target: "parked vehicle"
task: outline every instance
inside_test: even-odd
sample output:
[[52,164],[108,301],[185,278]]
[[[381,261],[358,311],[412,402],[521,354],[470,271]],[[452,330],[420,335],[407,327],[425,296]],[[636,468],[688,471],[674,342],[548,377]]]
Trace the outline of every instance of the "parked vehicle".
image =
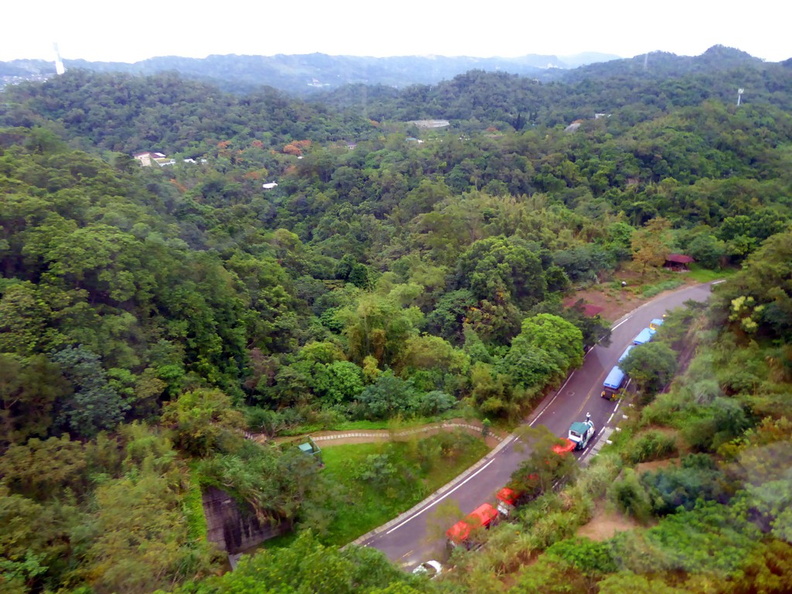
[[632,349],[633,349],[635,345],[630,344],[625,350],[619,358],[617,362],[617,365],[623,362],[629,354]]
[[664,322],[664,318],[654,318],[656,319],[652,319],[649,325],[649,328],[656,331]]
[[618,365],[612,368],[603,383],[601,397],[611,401],[618,393],[624,383],[626,375]]
[[656,331],[650,328],[645,328],[633,339],[632,344],[637,346],[651,341],[652,338]]
[[571,424],[568,434],[568,439],[575,443],[575,450],[584,450],[595,433],[595,429],[590,413],[587,413],[585,422],[575,422]]
[[497,492],[496,497],[498,500],[497,509],[500,514],[505,517],[509,517],[516,507],[520,498],[521,494],[512,489],[507,487],[504,487]]
[[413,569],[412,573],[416,575],[424,575],[432,579],[433,579],[443,572],[443,567],[441,563],[435,560],[430,560],[420,564],[415,568]]
[[469,549],[474,547],[478,544],[474,541],[475,532],[483,528],[487,529],[496,522],[499,516],[498,510],[489,503],[486,503],[481,505],[463,519],[458,522],[448,529],[446,533],[448,540],[448,544],[452,547],[463,546]]

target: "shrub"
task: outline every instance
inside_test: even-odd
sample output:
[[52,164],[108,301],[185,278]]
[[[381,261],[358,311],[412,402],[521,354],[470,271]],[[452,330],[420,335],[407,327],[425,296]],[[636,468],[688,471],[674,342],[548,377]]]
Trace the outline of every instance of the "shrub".
[[547,554],[562,559],[581,571],[587,574],[595,573],[600,574],[609,573],[617,571],[617,566],[611,554],[610,547],[606,542],[595,542],[587,538],[575,538],[561,541],[554,544],[547,550]]
[[677,453],[677,447],[675,435],[665,433],[658,431],[649,431],[639,436],[631,442],[628,449],[624,455],[627,461],[633,464],[665,458]]
[[721,480],[723,476],[717,469],[713,461],[709,456],[702,454],[695,454],[683,458],[681,466],[672,466],[645,473],[641,478],[641,482],[645,485],[651,496],[653,509],[655,513],[662,515],[673,513],[681,507],[687,510],[692,510],[698,500],[720,500],[726,497],[721,486]]
[[649,497],[646,491],[634,470],[625,468],[622,478],[614,483],[608,492],[609,499],[623,512],[631,516],[640,522],[644,522],[649,518],[651,507]]

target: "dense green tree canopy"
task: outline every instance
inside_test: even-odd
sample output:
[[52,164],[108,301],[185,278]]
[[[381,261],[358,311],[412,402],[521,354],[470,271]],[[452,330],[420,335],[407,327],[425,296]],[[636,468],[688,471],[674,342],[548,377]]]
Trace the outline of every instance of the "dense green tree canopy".
[[[583,350],[607,335],[607,322],[586,317],[573,294],[578,288],[609,292],[631,258],[646,280],[657,278],[667,252],[685,252],[706,268],[743,268],[716,292],[708,323],[692,314],[674,326],[674,347],[694,352],[706,336],[720,345],[690,365],[683,388],[659,396],[636,416],[636,440],[619,460],[656,459],[686,451],[717,453],[719,466],[694,458],[644,476],[630,468],[607,479],[612,499],[637,517],[668,516],[653,529],[603,545],[583,544],[590,560],[563,544],[514,585],[537,589],[548,576],[602,591],[683,586],[706,591],[695,576],[728,576],[713,582],[738,591],[750,576],[781,592],[785,582],[771,568],[788,566],[788,481],[755,451],[788,435],[789,340],[792,335],[790,221],[792,119],[789,64],[759,64],[720,47],[689,63],[653,53],[654,69],[633,62],[596,66],[551,85],[504,73],[471,72],[437,85],[395,89],[354,87],[305,102],[267,88],[239,96],[171,74],[135,76],[80,71],[3,89],[0,128],[0,535],[0,586],[36,592],[89,588],[96,592],[147,591],[183,585],[189,591],[241,591],[283,577],[281,590],[402,591],[432,587],[402,575],[370,551],[324,549],[307,535],[292,546],[264,553],[227,577],[200,581],[218,567],[201,535],[200,488],[225,488],[247,510],[273,522],[292,521],[319,526],[321,492],[328,487],[312,458],[245,439],[245,429],[269,434],[352,421],[466,414],[513,424],[582,360]],[[530,458],[515,481],[555,512],[524,514],[571,526],[576,504],[551,491],[553,482],[574,475],[575,459],[543,450]],[[642,389],[656,391],[676,373],[676,353],[660,341],[634,349],[623,366]],[[544,534],[513,537],[511,553],[498,556],[498,573],[535,555],[559,536],[544,527]],[[173,163],[143,167],[132,156],[139,151],[162,151]],[[374,456],[372,480],[388,481],[392,461]],[[426,130],[410,120],[448,118],[448,128]],[[750,100],[738,108],[731,103],[736,86],[751,88]]]

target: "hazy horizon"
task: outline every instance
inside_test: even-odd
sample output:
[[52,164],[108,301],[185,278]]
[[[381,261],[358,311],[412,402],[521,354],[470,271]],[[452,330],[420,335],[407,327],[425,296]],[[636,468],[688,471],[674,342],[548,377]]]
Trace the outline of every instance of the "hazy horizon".
[[336,56],[413,56],[518,57],[530,54],[569,56],[585,52],[611,54],[627,58],[658,50],[689,56],[699,55],[715,44],[734,47],[767,61],[781,61],[792,57],[792,43],[786,30],[792,7],[761,0],[742,6],[743,10],[715,9],[677,0],[655,5],[640,5],[624,0],[606,0],[593,6],[581,0],[568,0],[545,5],[517,5],[495,1],[482,10],[460,10],[415,0],[406,0],[397,6],[372,7],[361,0],[341,0],[332,4],[310,0],[297,5],[252,6],[232,3],[206,10],[180,4],[160,4],[155,7],[111,4],[97,0],[75,0],[69,3],[44,0],[13,4],[3,9],[7,28],[0,42],[0,59],[54,59],[53,43],[58,42],[63,59],[134,63],[148,58],[168,56],[202,58],[212,55],[245,55],[264,56],[320,53]]

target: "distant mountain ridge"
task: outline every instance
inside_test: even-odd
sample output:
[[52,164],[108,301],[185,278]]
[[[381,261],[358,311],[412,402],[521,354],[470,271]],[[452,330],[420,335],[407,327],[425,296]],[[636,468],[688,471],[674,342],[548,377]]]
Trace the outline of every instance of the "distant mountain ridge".
[[[202,59],[171,56],[150,58],[133,64],[113,62],[91,62],[83,60],[63,60],[66,68],[103,72],[117,72],[146,75],[166,71],[175,71],[185,76],[215,83],[227,90],[246,91],[265,85],[302,95],[319,90],[336,88],[349,84],[385,85],[400,88],[415,84],[434,84],[471,70],[500,71],[541,78],[557,78],[559,72],[600,61],[620,59],[616,55],[588,52],[560,58],[554,55],[531,54],[515,58],[490,58],[431,56],[374,57],[334,56],[319,53],[296,55],[254,56],[246,55],[212,55]],[[41,60],[15,60],[10,62],[0,62],[0,76],[46,75],[55,73],[54,63]]]
[[689,74],[724,71],[745,67],[760,68],[774,63],[766,62],[741,50],[721,45],[714,45],[698,56],[680,56],[669,52],[655,51],[629,58],[603,63],[590,63],[565,74],[564,79],[569,82],[590,78],[600,78],[612,76],[635,76],[653,78],[677,77]]
[[[339,89],[347,85],[364,85],[403,88],[413,85],[432,85],[470,71],[501,72],[534,78],[544,82],[559,80],[573,82],[589,78],[606,78],[615,76],[674,77],[692,73],[721,71],[744,67],[762,67],[765,62],[737,49],[716,45],[698,56],[680,56],[669,52],[655,51],[629,58],[594,52],[588,52],[567,56],[532,54],[514,58],[493,58],[426,56],[383,57],[333,56],[321,53],[266,56],[236,55],[212,55],[202,59],[171,56],[157,57],[130,64],[114,62],[91,62],[83,60],[64,60],[67,69],[147,75],[170,71],[178,72],[181,76],[211,83],[226,91],[245,93],[266,85],[301,97],[323,91]],[[38,79],[55,74],[54,62],[39,60],[16,60],[0,63],[0,80],[7,84],[27,79]]]

